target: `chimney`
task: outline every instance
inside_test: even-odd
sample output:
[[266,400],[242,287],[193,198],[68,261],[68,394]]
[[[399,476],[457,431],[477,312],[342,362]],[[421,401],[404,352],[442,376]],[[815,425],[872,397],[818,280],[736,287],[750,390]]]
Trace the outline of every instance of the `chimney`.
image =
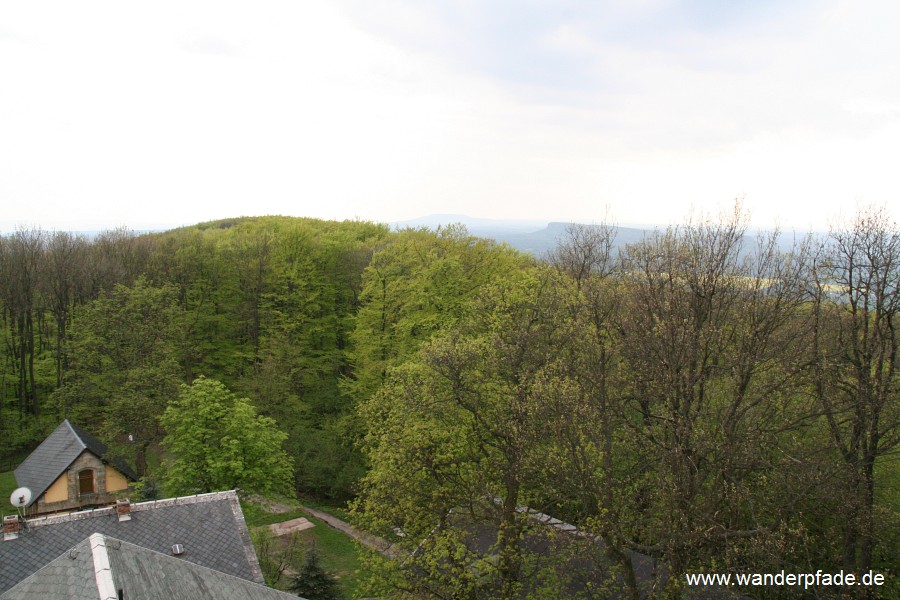
[[9,541],[17,539],[20,529],[19,516],[16,515],[3,516],[3,537],[4,541]]
[[116,513],[119,522],[127,521],[131,520],[131,505],[130,500],[126,498],[117,499],[115,509]]

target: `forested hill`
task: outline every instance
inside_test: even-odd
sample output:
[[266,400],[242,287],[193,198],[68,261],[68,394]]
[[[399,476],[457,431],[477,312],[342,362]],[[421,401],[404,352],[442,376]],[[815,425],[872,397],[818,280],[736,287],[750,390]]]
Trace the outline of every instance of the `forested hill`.
[[[152,473],[159,460],[159,443],[164,434],[157,419],[183,383],[202,375],[220,380],[240,395],[252,398],[261,414],[272,416],[288,435],[288,451],[296,458],[298,487],[309,492],[346,497],[363,470],[351,430],[356,426],[348,410],[357,391],[372,388],[383,372],[447,319],[464,297],[475,292],[481,274],[462,283],[450,277],[455,269],[486,270],[493,260],[501,270],[524,259],[489,242],[468,238],[462,230],[450,228],[437,234],[418,229],[391,233],[386,225],[357,221],[336,222],[286,217],[251,217],[218,220],[161,233],[136,235],[125,230],[108,231],[91,238],[66,233],[23,230],[0,238],[0,289],[3,371],[0,381],[0,456],[6,463],[33,447],[66,416],[96,431],[135,464],[141,474]],[[363,326],[381,336],[369,340]]]
[[[154,234],[107,231],[94,238],[24,229],[0,238],[0,470],[5,470],[66,418],[100,436],[144,478],[138,491],[190,492],[224,484],[256,491],[283,489],[355,502],[358,519],[409,552],[407,562],[375,565],[380,581],[424,596],[449,587],[471,597],[563,596],[576,571],[543,562],[520,543],[536,526],[519,508],[526,506],[568,521],[604,544],[600,562],[637,598],[640,586],[630,558],[637,551],[659,560],[674,577],[658,583],[676,597],[685,572],[875,572],[892,576],[900,550],[900,391],[900,230],[882,210],[865,210],[842,231],[786,247],[774,236],[750,236],[738,209],[732,218],[675,227],[617,246],[613,227],[571,226],[544,261],[493,241],[470,236],[462,227],[391,230],[384,224],[277,217],[226,219]],[[490,560],[470,554],[472,529],[495,531]],[[283,444],[283,452],[266,469],[267,446]],[[209,427],[180,427],[194,417]]]

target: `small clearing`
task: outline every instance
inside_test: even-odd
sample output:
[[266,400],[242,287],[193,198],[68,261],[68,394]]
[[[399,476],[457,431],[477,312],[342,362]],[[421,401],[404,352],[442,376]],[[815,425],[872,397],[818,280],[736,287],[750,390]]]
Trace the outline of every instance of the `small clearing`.
[[268,526],[269,530],[276,536],[280,537],[295,532],[303,531],[316,526],[305,517],[300,517],[279,523],[272,524]]

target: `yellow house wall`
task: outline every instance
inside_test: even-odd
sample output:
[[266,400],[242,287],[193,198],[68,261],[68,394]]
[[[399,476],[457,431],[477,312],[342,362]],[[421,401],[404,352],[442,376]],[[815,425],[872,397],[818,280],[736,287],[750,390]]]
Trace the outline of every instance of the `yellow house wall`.
[[111,466],[107,465],[106,468],[106,491],[111,493],[112,492],[124,490],[128,488],[128,483],[125,476]]
[[63,473],[46,491],[44,495],[44,502],[47,503],[64,501],[68,499],[68,477],[67,473]]

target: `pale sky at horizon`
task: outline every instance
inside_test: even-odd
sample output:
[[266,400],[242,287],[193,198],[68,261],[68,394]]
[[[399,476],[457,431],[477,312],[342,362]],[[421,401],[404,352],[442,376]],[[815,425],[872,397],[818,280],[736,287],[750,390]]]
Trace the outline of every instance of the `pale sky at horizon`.
[[900,205],[900,3],[856,1],[671,1],[667,0],[426,2],[407,0],[204,2],[186,1],[143,4],[115,2],[7,2],[0,11],[0,232],[23,226],[82,231],[124,225],[139,230],[245,215],[280,214],[330,219],[405,220],[439,212],[498,219],[595,222],[605,217],[619,224],[679,223],[691,210],[715,213],[741,196],[755,226],[821,230],[859,204]]

